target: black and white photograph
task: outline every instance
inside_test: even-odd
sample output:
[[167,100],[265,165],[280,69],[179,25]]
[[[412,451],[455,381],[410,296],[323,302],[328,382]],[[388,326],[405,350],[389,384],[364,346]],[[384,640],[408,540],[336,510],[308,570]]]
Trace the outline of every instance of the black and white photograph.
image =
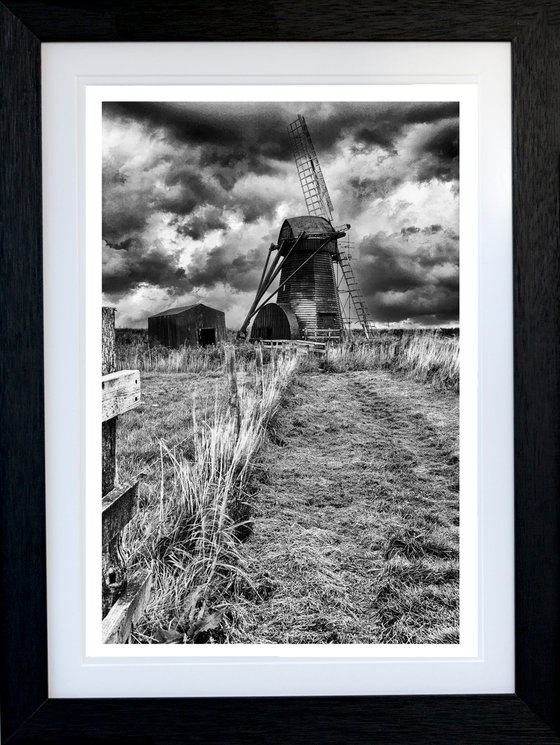
[[460,413],[459,255],[460,251],[459,103],[455,101],[211,101],[105,101],[102,110],[102,516],[101,614],[103,643],[147,645],[457,645],[461,642],[459,441]]

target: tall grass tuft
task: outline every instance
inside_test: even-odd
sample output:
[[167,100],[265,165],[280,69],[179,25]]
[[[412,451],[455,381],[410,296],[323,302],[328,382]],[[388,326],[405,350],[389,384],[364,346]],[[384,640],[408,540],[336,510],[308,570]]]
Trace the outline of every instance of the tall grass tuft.
[[199,643],[209,641],[226,641],[229,620],[225,613],[238,584],[248,584],[240,551],[240,539],[248,523],[247,491],[257,454],[265,436],[268,424],[280,404],[282,394],[298,365],[297,356],[280,356],[260,371],[253,365],[253,382],[239,387],[240,422],[216,392],[213,408],[200,421],[193,410],[192,437],[187,457],[176,454],[161,444],[161,479],[159,489],[148,495],[148,505],[131,524],[127,536],[129,567],[151,566],[154,589],[144,617],[133,636],[133,641],[145,643]]
[[432,385],[438,389],[446,389],[459,390],[459,336],[444,336],[434,332],[400,335],[382,334],[367,342],[349,342],[339,345],[328,346],[324,366],[326,371],[341,372],[356,370],[383,369],[393,371]]

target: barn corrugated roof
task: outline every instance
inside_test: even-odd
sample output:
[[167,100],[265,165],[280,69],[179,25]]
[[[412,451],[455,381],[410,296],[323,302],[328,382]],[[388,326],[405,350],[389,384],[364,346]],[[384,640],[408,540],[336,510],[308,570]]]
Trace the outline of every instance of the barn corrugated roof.
[[222,313],[223,311],[206,305],[202,303],[198,303],[190,305],[174,307],[164,310],[150,316],[150,318],[165,316],[177,315],[186,311],[193,309],[197,307],[203,307],[216,312]]

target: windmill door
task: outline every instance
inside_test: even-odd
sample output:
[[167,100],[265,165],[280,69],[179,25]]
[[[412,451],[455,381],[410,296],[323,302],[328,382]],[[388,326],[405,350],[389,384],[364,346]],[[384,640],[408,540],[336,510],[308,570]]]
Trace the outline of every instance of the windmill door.
[[318,327],[321,329],[338,329],[339,325],[336,313],[324,312],[318,311]]

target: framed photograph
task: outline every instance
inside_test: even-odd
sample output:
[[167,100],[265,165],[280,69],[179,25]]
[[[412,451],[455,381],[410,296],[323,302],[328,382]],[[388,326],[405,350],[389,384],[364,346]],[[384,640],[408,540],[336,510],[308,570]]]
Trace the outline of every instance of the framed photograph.
[[[179,4],[147,30],[148,9],[108,9],[90,16],[72,8],[51,10],[2,6],[4,48],[12,65],[1,86],[6,93],[2,134],[8,156],[2,198],[7,206],[6,361],[6,430],[2,536],[6,554],[3,684],[5,735],[15,741],[107,741],[125,736],[132,742],[160,742],[163,720],[167,739],[219,742],[296,741],[557,742],[557,505],[557,278],[558,197],[553,110],[542,90],[553,90],[558,45],[550,17],[499,13],[484,27],[475,2],[460,43],[438,28],[438,19],[407,8],[407,32],[394,38],[395,8],[382,21],[364,7],[350,23],[348,40],[335,40],[327,29],[346,15],[335,7],[308,36],[275,18],[274,32],[242,8],[225,38],[223,12],[205,14]],[[189,17],[189,33],[176,32],[177,21]]]
[[[144,654],[181,655],[383,656],[478,655],[478,571],[477,482],[468,483],[477,472],[477,172],[475,87],[421,82],[412,84],[262,85],[86,86],[86,184],[80,191],[95,203],[85,230],[87,328],[101,333],[102,304],[115,318],[115,369],[102,387],[110,422],[119,411],[116,436],[117,487],[111,454],[102,464],[103,428],[88,408],[84,417],[86,448],[86,646],[114,656],[125,639]],[[130,593],[104,584],[107,609],[99,609],[100,558],[111,571],[133,577],[146,610],[124,608]],[[84,400],[97,401],[104,349],[85,333],[86,370],[96,371]],[[133,488],[139,505],[122,538],[122,519],[110,546],[117,513]],[[501,135],[505,168],[509,170],[508,96]],[[219,464],[199,472],[209,447],[223,452]],[[47,46],[43,59],[45,92],[52,75]],[[107,544],[99,548],[100,511],[106,524]],[[102,504],[97,497],[105,471],[111,469]],[[509,222],[504,222],[504,244],[510,256]],[[102,293],[92,282],[102,264]],[[509,66],[509,48],[501,48],[504,70]],[[102,184],[102,216],[94,185]],[[514,609],[510,598],[502,598],[497,607]],[[68,637],[62,620],[51,624]],[[212,516],[225,505],[223,521]]]

